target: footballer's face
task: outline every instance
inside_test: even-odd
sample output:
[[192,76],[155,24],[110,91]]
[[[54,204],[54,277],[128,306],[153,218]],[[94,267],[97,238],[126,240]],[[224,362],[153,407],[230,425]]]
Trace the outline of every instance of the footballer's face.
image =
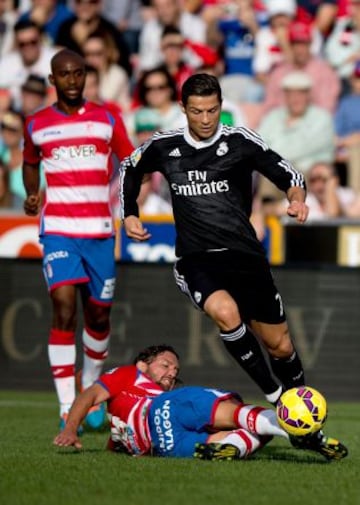
[[186,105],[182,104],[182,109],[186,116],[191,136],[197,141],[205,140],[208,139],[214,135],[218,127],[221,111],[221,102],[220,102],[217,94],[212,94],[214,95],[204,96],[190,95],[187,101]]
[[58,101],[69,106],[75,106],[81,103],[83,99],[82,95],[84,89],[86,76],[85,65],[80,57],[71,57],[65,57],[56,62],[52,73],[49,77],[50,82],[55,86],[58,97]]
[[150,362],[152,363],[139,362],[138,366],[142,372],[149,376],[152,380],[166,391],[168,391],[174,388],[179,371],[179,362],[177,357],[171,351],[166,351],[159,354]]

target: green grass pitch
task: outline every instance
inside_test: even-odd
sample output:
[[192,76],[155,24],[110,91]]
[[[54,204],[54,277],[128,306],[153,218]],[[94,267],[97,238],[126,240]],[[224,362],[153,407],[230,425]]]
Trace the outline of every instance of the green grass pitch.
[[342,461],[328,463],[320,455],[294,449],[283,440],[277,438],[249,460],[228,462],[207,462],[196,460],[131,457],[105,451],[108,433],[85,433],[82,438],[84,447],[82,451],[54,447],[52,440],[57,431],[57,405],[54,393],[0,392],[0,502],[5,505],[202,505],[360,505],[360,440],[359,433],[360,403],[330,404],[326,432],[342,440],[349,447],[349,456]]

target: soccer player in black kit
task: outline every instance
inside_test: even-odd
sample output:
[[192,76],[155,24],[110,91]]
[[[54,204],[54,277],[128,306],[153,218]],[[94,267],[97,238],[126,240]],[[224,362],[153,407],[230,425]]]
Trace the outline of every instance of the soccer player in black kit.
[[[264,248],[258,240],[249,219],[252,207],[253,172],[257,171],[265,176],[286,193],[289,203],[287,213],[301,223],[306,221],[308,215],[304,177],[290,163],[268,147],[255,132],[244,127],[228,127],[219,122],[222,100],[221,89],[216,77],[206,74],[194,74],[183,84],[181,107],[187,118],[187,127],[176,130],[155,133],[150,140],[134,151],[122,164],[121,196],[124,227],[128,237],[138,241],[147,241],[151,236],[141,223],[136,201],[143,177],[157,170],[164,175],[170,187],[176,230],[176,254],[179,258],[174,267],[175,280],[178,286],[200,310],[204,311],[218,326],[221,338],[227,350],[263,391],[267,400],[275,405],[283,390],[304,384],[304,370],[290,336],[281,297],[274,283]],[[257,339],[261,339],[269,355],[272,371],[281,384],[275,381]],[[313,439],[307,443],[323,443]]]

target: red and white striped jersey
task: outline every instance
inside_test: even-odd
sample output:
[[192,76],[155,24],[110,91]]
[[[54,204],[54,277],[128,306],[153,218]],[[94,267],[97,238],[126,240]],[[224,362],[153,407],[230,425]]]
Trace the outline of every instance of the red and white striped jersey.
[[134,365],[116,368],[102,375],[97,382],[101,385],[109,392],[110,396],[108,400],[108,409],[111,425],[111,437],[114,442],[120,442],[127,447],[131,454],[144,454],[150,451],[151,445],[151,441],[147,419],[147,412],[153,398],[164,392],[162,388],[151,380],[148,376],[144,374]]
[[97,238],[108,237],[113,234],[113,224],[111,215],[109,182],[111,177],[111,156],[113,152],[121,160],[133,151],[133,146],[127,135],[122,119],[118,116],[114,116],[105,108],[87,101],[75,114],[67,115],[53,106],[40,110],[27,118],[24,136],[24,162],[38,167],[40,163],[45,174],[47,184],[46,193],[46,202],[42,212],[41,234],[57,234],[82,238]]

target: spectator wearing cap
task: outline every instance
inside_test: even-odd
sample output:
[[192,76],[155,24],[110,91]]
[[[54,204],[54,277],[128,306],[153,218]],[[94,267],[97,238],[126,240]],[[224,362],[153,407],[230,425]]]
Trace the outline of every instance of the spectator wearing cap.
[[271,0],[267,6],[267,10],[269,17],[269,25],[261,27],[257,33],[255,39],[255,54],[253,64],[253,69],[259,80],[265,84],[268,74],[275,66],[284,61],[291,61],[292,53],[289,38],[289,28],[291,23],[295,16],[297,7],[295,0]]
[[49,72],[51,58],[56,54],[56,49],[46,46],[43,42],[41,29],[32,21],[18,21],[14,28],[16,49],[4,56],[0,61],[0,88],[10,89],[11,97],[15,107],[17,108],[21,107],[20,100],[21,87],[30,74],[36,74],[47,79]]
[[313,85],[311,91],[311,100],[313,104],[323,108],[332,113],[335,111],[340,90],[340,82],[336,73],[331,67],[328,62],[321,58],[312,54],[311,49],[311,45],[313,38],[310,26],[299,22],[295,22],[291,24],[289,31],[289,38],[292,51],[292,61],[280,63],[270,74],[266,85],[265,98],[263,106],[263,112],[267,112],[273,108],[283,104],[285,99],[282,86],[282,82],[284,77],[291,72],[296,71],[306,72],[311,78]]
[[[276,108],[269,112],[263,119],[258,130],[265,141],[274,151],[278,152],[292,163],[297,169],[305,174],[315,162],[320,161],[332,162],[334,158],[334,132],[332,115],[328,111],[313,104],[311,100],[311,92],[313,85],[311,78],[307,73],[300,71],[294,71],[283,77],[281,84],[285,101],[284,105]],[[261,191],[262,196],[270,196],[263,190],[265,178],[262,178],[262,187]]]
[[[269,72],[279,64],[284,61],[291,62],[293,57],[291,44],[289,38],[289,29],[296,16],[297,10],[297,4],[295,0],[270,0],[267,4],[267,10],[269,18],[269,25],[260,28],[255,39],[255,54],[253,67],[258,79],[262,82],[266,82]],[[319,54],[320,52],[322,41],[320,34],[315,31],[312,38],[311,50],[312,54]]]
[[360,60],[360,0],[350,0],[348,7],[348,15],[337,19],[333,29],[326,42],[324,48],[324,55],[327,60],[334,69],[340,78],[342,83],[342,95],[350,92],[349,79],[352,74],[354,66],[357,60]]
[[134,128],[136,137],[135,141],[135,145],[138,146],[143,143],[154,133],[160,128],[160,117],[156,111],[145,107],[137,110],[134,114]]
[[26,116],[33,113],[37,110],[44,107],[47,103],[47,84],[45,78],[34,74],[30,74],[25,82],[21,88],[21,111],[24,116]]

